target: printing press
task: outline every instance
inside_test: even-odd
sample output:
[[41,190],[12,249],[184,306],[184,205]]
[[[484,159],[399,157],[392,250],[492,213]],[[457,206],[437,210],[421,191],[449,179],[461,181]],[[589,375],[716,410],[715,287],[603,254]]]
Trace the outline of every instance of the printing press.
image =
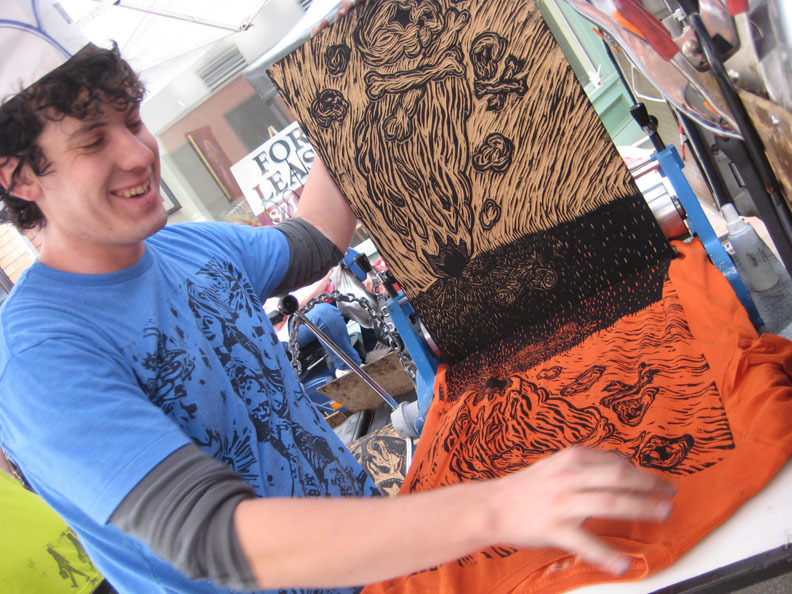
[[[569,4],[595,29],[627,90],[634,86],[635,72],[641,72],[663,97],[684,135],[682,146],[690,149],[714,199],[711,204],[699,199],[682,170],[686,166],[675,147],[660,137],[657,118],[628,90],[634,104],[629,112],[645,134],[641,143],[648,158],[632,159],[630,171],[667,239],[687,241],[696,237],[704,246],[710,260],[726,278],[757,330],[789,336],[789,316],[774,303],[783,302],[791,289],[788,271],[792,262],[792,230],[789,203],[789,144],[783,137],[792,121],[789,110],[789,12],[781,2],[719,2],[675,3],[629,0],[569,0]],[[580,592],[675,592],[730,591],[787,573],[791,559],[788,549],[792,520],[787,504],[792,471],[787,463],[772,481],[725,522],[673,565],[639,582],[586,586]],[[402,363],[414,386],[415,400],[397,403],[364,368],[353,366],[362,386],[380,398],[403,438],[419,437],[435,394],[434,385],[438,366],[445,362],[444,355],[392,273],[372,270],[366,259],[360,262],[384,290],[377,304],[380,319],[398,339],[388,343],[403,354]],[[766,250],[781,281],[768,292],[752,291],[730,247],[718,210],[730,202],[745,216],[758,215],[775,252]],[[558,30],[557,14],[543,2],[538,4],[554,33]],[[282,303],[282,312],[302,317],[293,303]],[[254,85],[263,68],[251,68],[246,75]],[[355,298],[337,293],[328,296],[342,300]]]

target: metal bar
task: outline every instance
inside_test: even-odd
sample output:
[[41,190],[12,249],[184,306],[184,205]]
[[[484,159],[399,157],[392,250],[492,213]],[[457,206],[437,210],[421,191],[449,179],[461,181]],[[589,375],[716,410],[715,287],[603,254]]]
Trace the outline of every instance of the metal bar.
[[314,324],[300,311],[291,312],[300,319],[317,337],[323,343],[337,355],[368,385],[395,411],[398,407],[398,403],[369,375],[355,362],[347,355],[320,329]]
[[419,414],[415,425],[420,433],[433,398],[434,379],[440,362],[429,350],[427,343],[421,339],[410,321],[410,315],[415,312],[403,292],[399,292],[396,297],[389,298],[386,304],[393,322],[400,336],[416,367],[416,389],[419,406]]
[[733,198],[730,193],[711,151],[711,147],[699,129],[697,122],[678,109],[673,108],[684,130],[685,135],[693,148],[693,152],[703,173],[707,180],[718,207],[726,203],[733,202]]
[[[149,14],[196,24],[225,30],[235,32],[239,32],[247,30],[250,26],[249,22],[244,23],[236,27],[225,24],[218,23],[214,21],[199,18],[191,15],[170,11],[163,9],[153,9],[152,7],[142,6],[123,0],[116,0],[109,6],[129,9]],[[96,2],[107,5],[106,0],[92,0]]]

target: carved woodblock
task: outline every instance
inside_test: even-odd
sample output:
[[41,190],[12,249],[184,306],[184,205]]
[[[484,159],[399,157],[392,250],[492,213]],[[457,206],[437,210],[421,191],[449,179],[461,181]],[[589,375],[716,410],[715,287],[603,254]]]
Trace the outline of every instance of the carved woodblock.
[[670,249],[567,62],[532,2],[512,0],[370,0],[271,68],[270,75],[436,341],[448,361],[455,361],[510,334],[518,327],[550,332],[563,322],[564,312],[595,292],[615,294],[604,308],[612,321],[659,298],[664,272],[657,268],[648,287],[636,289],[635,278],[671,256]]
[[401,437],[392,424],[388,424],[348,445],[350,451],[379,488],[383,495],[392,496],[396,495],[402,484],[408,469],[413,443],[411,439]]

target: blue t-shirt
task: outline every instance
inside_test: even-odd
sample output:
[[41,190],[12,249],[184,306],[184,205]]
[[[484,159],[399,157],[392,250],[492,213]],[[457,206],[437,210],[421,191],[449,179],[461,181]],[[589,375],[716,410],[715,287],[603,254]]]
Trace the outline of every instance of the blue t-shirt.
[[220,592],[210,581],[193,582],[150,552],[146,545],[107,523],[113,511],[146,474],[171,453],[189,442],[231,467],[261,496],[331,496],[376,494],[376,488],[304,395],[261,305],[283,278],[289,262],[287,239],[277,230],[207,223],[168,226],[147,240],[144,257],[127,269],[107,274],[87,275],[62,272],[37,263],[25,272],[0,310],[0,441],[20,466],[34,488],[77,533],[97,566],[118,590],[130,592]]

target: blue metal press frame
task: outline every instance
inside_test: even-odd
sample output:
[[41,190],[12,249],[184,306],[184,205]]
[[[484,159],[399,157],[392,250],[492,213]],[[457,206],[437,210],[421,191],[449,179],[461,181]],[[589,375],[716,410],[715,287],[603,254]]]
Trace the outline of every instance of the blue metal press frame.
[[392,321],[404,344],[405,348],[414,362],[416,371],[416,390],[419,411],[416,423],[416,430],[421,433],[429,407],[431,404],[434,391],[434,380],[438,367],[443,361],[436,357],[416,328],[411,319],[415,312],[402,290],[397,295],[388,299],[386,303]]
[[653,153],[652,158],[657,161],[663,174],[671,183],[686,214],[685,221],[691,233],[700,238],[712,262],[727,279],[746,310],[755,327],[761,326],[763,321],[753,300],[747,288],[740,277],[733,261],[710,224],[696,196],[690,186],[682,171],[684,164],[674,146],[668,146],[661,151]]

